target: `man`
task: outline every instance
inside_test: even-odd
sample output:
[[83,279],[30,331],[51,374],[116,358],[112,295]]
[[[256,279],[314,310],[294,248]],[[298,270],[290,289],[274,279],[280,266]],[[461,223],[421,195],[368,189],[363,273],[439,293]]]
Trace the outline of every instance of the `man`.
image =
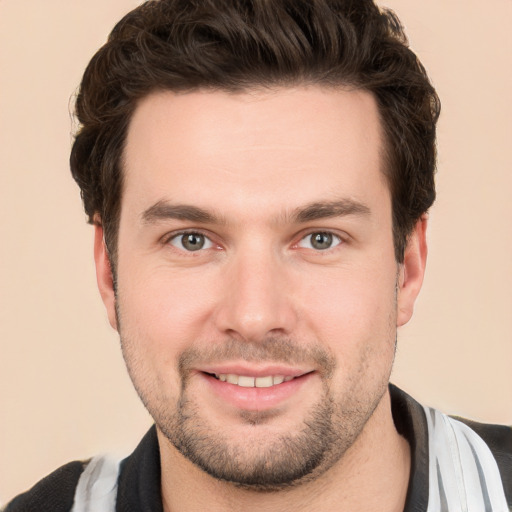
[[95,232],[95,256],[99,288],[112,326],[119,331],[125,361],[135,387],[156,423],[132,455],[120,463],[103,458],[66,465],[7,506],[7,510],[149,510],[153,511],[224,510],[506,510],[512,501],[512,434],[510,429],[454,420],[421,405],[388,383],[395,351],[397,327],[409,321],[425,270],[427,212],[434,200],[435,128],[440,105],[422,67],[407,46],[398,20],[369,1],[252,0],[167,1],[147,2],[125,17],[86,69],[76,107],[81,126],[72,151],[71,166]]

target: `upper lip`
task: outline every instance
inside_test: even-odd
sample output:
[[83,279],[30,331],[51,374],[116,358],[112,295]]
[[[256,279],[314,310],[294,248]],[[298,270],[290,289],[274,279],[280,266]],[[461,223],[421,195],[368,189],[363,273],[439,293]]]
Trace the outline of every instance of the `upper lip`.
[[295,368],[284,365],[274,364],[259,366],[253,366],[233,364],[229,364],[204,365],[196,369],[201,372],[218,375],[223,374],[230,374],[254,377],[276,376],[277,375],[287,377],[287,376],[298,377],[310,372],[314,370],[310,369],[300,368]]

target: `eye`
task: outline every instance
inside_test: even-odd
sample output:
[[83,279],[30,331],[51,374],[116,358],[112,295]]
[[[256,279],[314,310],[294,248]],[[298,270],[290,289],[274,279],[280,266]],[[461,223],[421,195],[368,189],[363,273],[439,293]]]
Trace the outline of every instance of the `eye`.
[[204,235],[200,233],[194,232],[190,232],[186,233],[183,233],[176,235],[169,239],[169,244],[181,250],[192,252],[213,247],[212,241]]
[[338,245],[342,242],[341,238],[329,232],[313,232],[302,238],[297,246],[305,248],[312,249],[319,251],[330,249]]

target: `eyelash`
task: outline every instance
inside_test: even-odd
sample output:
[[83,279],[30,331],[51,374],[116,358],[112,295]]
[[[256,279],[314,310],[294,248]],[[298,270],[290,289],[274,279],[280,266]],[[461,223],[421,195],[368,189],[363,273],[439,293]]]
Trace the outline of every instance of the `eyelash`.
[[[300,240],[293,246],[300,247],[304,247],[300,245],[309,238],[311,239],[314,235],[326,236],[330,238],[330,242],[335,245],[331,245],[323,249],[311,247],[305,247],[305,248],[314,250],[316,252],[320,253],[329,251],[344,243],[345,243],[345,239],[341,237],[341,236],[330,231],[310,231],[310,232],[301,237]],[[311,240],[309,245],[313,245],[312,240]]]
[[[171,243],[173,240],[177,240],[186,236],[187,235],[194,235],[203,237],[205,241],[207,241],[213,246],[217,245],[213,241],[211,237],[205,233],[199,230],[184,230],[186,231],[174,232],[166,236],[162,240],[163,245],[174,245]],[[196,251],[191,251],[184,248],[176,248],[176,249],[186,253],[192,254],[195,252],[200,252],[205,249],[202,247]],[[212,247],[207,247],[208,250]]]
[[[206,250],[219,247],[220,246],[213,241],[211,236],[199,230],[184,230],[186,231],[175,232],[168,235],[161,240],[164,245],[170,245],[177,250],[192,256],[195,252],[200,253]],[[299,240],[291,246],[294,248],[304,248],[312,251],[317,254],[328,253],[335,249],[340,245],[347,243],[347,237],[341,236],[341,235],[328,230],[310,230],[309,232],[302,234]],[[203,237],[205,241],[210,246],[206,247],[201,246],[196,250],[188,250],[183,247],[183,243],[181,243],[182,247],[177,247],[170,243],[174,240],[183,239],[187,235],[195,235]],[[316,249],[313,247],[306,247],[299,245],[314,235],[327,235],[328,237],[332,237],[332,242],[335,244],[323,249]]]

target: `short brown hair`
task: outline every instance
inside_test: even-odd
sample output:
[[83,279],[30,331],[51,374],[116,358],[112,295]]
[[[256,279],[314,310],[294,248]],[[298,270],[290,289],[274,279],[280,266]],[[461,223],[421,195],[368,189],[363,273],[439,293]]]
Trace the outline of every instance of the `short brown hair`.
[[394,248],[397,261],[402,263],[407,239],[416,222],[435,200],[434,174],[436,161],[435,128],[441,105],[421,63],[410,49],[398,18],[390,10],[380,10],[372,0],[149,0],[129,13],[115,26],[106,43],[94,56],[85,71],[76,103],[76,113],[80,126],[73,145],[70,161],[72,174],[80,187],[86,213],[91,223],[100,219],[111,258],[115,263],[122,188],[122,156],[129,122],[139,100],[155,90],[189,91],[203,88],[239,92],[253,88],[315,84],[323,86],[347,86],[367,90],[376,97],[385,136],[385,172],[392,198]]

